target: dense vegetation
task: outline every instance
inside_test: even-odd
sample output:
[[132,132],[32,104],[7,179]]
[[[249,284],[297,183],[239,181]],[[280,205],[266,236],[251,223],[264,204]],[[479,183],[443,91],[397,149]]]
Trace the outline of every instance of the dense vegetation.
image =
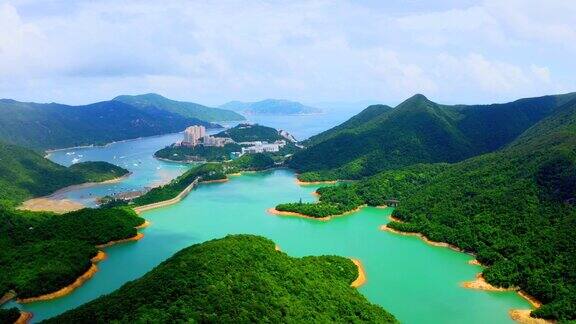
[[[174,198],[193,182],[197,178],[202,182],[227,179],[226,174],[236,173],[242,171],[257,171],[269,169],[275,165],[272,158],[264,154],[248,154],[230,162],[214,163],[205,163],[192,168],[169,183],[165,185],[154,188],[145,194],[132,200],[130,203],[140,206],[167,200]],[[109,205],[114,206],[120,202],[115,201],[111,201]]]
[[357,179],[375,174],[381,171],[395,169],[420,163],[455,162],[474,156],[496,150],[508,144],[524,131],[553,112],[562,104],[576,97],[576,93],[563,95],[524,99],[504,104],[466,106],[462,105],[448,106],[434,103],[421,95],[414,96],[391,110],[384,106],[372,106],[342,125],[313,137],[307,142],[308,148],[294,154],[289,164],[293,168],[302,173],[300,179],[306,181],[344,179]]
[[199,161],[215,162],[229,160],[232,152],[241,152],[241,146],[234,143],[224,145],[223,147],[198,145],[193,147],[176,145],[168,146],[154,153],[154,157],[182,162]]
[[274,167],[275,163],[273,159],[267,154],[259,153],[255,154],[246,154],[237,159],[232,161],[225,164],[228,173],[244,171],[259,171],[268,169]]
[[392,222],[388,225],[397,230],[422,233],[432,240],[450,243],[477,255],[477,259],[488,266],[484,272],[485,279],[494,285],[506,287],[520,287],[543,302],[543,306],[533,312],[534,316],[558,319],[576,319],[576,229],[576,99],[558,108],[554,114],[538,123],[505,148],[497,152],[486,154],[454,164],[422,165],[399,170],[387,171],[354,184],[323,192],[324,195],[347,195],[353,203],[360,197],[363,203],[378,205],[386,199],[400,198],[400,205],[393,214],[404,222]]
[[246,114],[256,114],[279,115],[289,115],[314,114],[323,112],[317,108],[304,105],[301,103],[287,100],[271,99],[268,99],[256,102],[248,102],[232,101],[220,106],[220,108],[228,109]]
[[153,188],[148,192],[132,201],[134,204],[140,206],[167,200],[174,198],[197,179],[198,177],[200,182],[205,181],[219,180],[226,179],[226,173],[222,164],[220,163],[206,163],[192,168],[165,185]]
[[4,323],[8,324],[15,323],[18,319],[20,316],[20,312],[17,308],[13,307],[9,309],[0,309],[0,323]]
[[89,162],[79,163],[67,168],[52,162],[33,151],[13,145],[9,145],[0,143],[0,205],[14,205],[32,197],[47,195],[66,186],[88,182],[98,182],[122,176],[128,173],[126,169],[104,162]]
[[265,238],[248,235],[233,235],[210,241],[183,249],[142,277],[124,285],[116,291],[49,320],[48,323],[119,322],[210,322],[233,323],[267,322],[276,323],[294,323],[365,322],[384,323],[397,322],[393,316],[378,306],[371,304],[350,284],[358,275],[357,268],[349,259],[333,256],[294,258],[275,250],[273,242]]
[[107,101],[81,106],[71,106],[53,103],[49,104],[27,103],[0,98],[0,141],[42,150],[95,144],[99,145],[115,141],[162,134],[181,131],[191,125],[215,126],[205,121],[180,115],[158,108],[143,109],[117,101]]
[[157,94],[149,93],[150,94],[136,95],[132,96],[128,95],[122,95],[115,98],[112,100],[122,102],[142,109],[146,111],[153,111],[158,109],[185,117],[214,122],[225,121],[235,121],[246,120],[243,116],[233,111],[225,109],[207,107],[202,105],[190,102],[177,101],[169,99]]
[[319,195],[319,201],[312,203],[290,203],[280,204],[276,206],[276,210],[283,211],[294,212],[313,217],[324,217],[338,215],[355,209],[363,205],[378,206],[388,205],[387,200],[401,198],[405,197],[418,188],[432,181],[438,173],[448,167],[448,164],[421,164],[398,170],[386,171],[358,182],[340,184],[336,186],[321,187],[316,191]]
[[239,124],[239,125],[221,132],[213,136],[216,137],[228,137],[237,142],[265,141],[271,143],[276,142],[274,141],[285,139],[279,133],[277,129],[256,124]]
[[0,209],[0,278],[0,296],[13,289],[20,298],[33,297],[52,292],[70,284],[90,267],[90,259],[96,255],[97,251],[95,245],[106,243],[110,241],[132,237],[137,234],[135,227],[141,224],[145,221],[129,209],[116,208],[112,209],[85,209],[61,215]]

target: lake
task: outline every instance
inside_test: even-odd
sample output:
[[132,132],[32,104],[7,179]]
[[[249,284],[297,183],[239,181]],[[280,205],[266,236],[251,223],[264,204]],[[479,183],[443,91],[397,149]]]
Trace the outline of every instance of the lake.
[[[365,208],[355,213],[326,222],[300,218],[269,215],[265,210],[282,202],[313,201],[316,186],[298,186],[295,181],[295,175],[291,170],[280,169],[261,173],[248,173],[233,177],[227,182],[201,185],[178,204],[146,212],[141,215],[151,222],[151,226],[142,230],[145,236],[141,241],[106,247],[107,259],[98,264],[99,271],[93,278],[69,295],[55,300],[27,304],[18,306],[33,313],[35,322],[58,314],[113,291],[128,281],[136,279],[184,247],[230,234],[247,233],[265,236],[276,242],[284,253],[296,256],[332,254],[359,259],[364,265],[368,282],[358,289],[372,302],[380,305],[405,323],[511,323],[508,312],[511,308],[530,309],[529,303],[513,292],[487,292],[461,288],[460,283],[474,278],[482,268],[466,264],[473,257],[445,248],[431,246],[416,238],[382,231],[378,228],[387,222],[392,209]],[[119,190],[131,190],[169,180],[190,166],[159,161],[151,157],[154,151],[179,139],[180,133],[116,143],[103,147],[76,149],[55,152],[49,157],[54,161],[69,165],[75,157],[84,160],[102,160],[122,165],[134,173],[119,183],[92,187],[65,193],[66,197],[89,203],[96,196]],[[6,307],[17,304],[11,301]]]

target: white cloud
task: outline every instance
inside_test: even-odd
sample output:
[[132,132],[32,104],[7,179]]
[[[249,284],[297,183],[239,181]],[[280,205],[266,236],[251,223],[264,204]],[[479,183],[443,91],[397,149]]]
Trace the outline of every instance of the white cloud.
[[51,1],[46,3],[22,0],[0,4],[0,95],[24,100],[57,101],[80,103],[106,99],[121,93],[160,92],[169,96],[212,104],[234,99],[252,100],[268,97],[279,97],[310,101],[352,101],[376,99],[386,102],[397,102],[416,92],[422,92],[436,99],[465,102],[499,100],[576,87],[573,77],[568,71],[575,70],[576,35],[573,20],[576,5],[569,1],[537,2],[524,6],[524,1],[490,1],[456,8],[449,5],[419,4],[415,10],[404,10],[393,4],[365,6],[353,1],[295,1],[291,2],[255,1],[111,1]]

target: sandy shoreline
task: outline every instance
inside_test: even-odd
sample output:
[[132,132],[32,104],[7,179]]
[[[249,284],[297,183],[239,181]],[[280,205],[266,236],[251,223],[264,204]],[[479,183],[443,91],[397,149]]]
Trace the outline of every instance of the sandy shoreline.
[[92,277],[93,277],[98,270],[97,266],[92,263],[89,269],[83,274],[79,277],[71,284],[52,293],[47,294],[35,297],[25,298],[21,299],[19,297],[17,300],[18,303],[28,303],[32,302],[49,300],[61,297],[67,295],[77,288],[79,287]]
[[535,318],[530,316],[531,310],[517,309],[513,309],[509,311],[509,316],[515,321],[522,324],[545,324],[558,323],[555,321],[538,318]]
[[[490,291],[498,291],[502,292],[507,291],[515,291],[520,296],[526,300],[535,308],[538,308],[543,304],[532,296],[516,287],[508,288],[497,287],[492,285],[486,281],[481,273],[478,273],[475,280],[460,283],[463,288]],[[533,310],[513,309],[509,311],[510,317],[517,322],[527,324],[555,323],[557,322],[548,320],[530,317],[530,312]],[[447,247],[458,252],[470,253],[465,252],[459,248],[448,243],[431,241],[427,237],[420,233],[402,232],[389,227],[385,224],[380,227],[381,230],[388,231],[396,234],[408,236],[416,236],[420,238],[428,244],[441,247]],[[468,264],[478,266],[484,266],[476,259],[468,261]],[[399,222],[402,223],[403,221],[390,215],[389,217],[391,221]]]
[[389,227],[385,224],[380,227],[380,230],[385,231],[391,232],[397,234],[407,236],[415,236],[420,238],[425,242],[430,245],[438,247],[444,247],[449,248],[455,251],[466,253],[463,250],[453,245],[443,242],[438,242],[430,240],[427,237],[420,233],[406,232],[399,231]]
[[151,223],[147,220],[145,220],[144,223],[141,224],[141,225],[134,227],[137,229],[142,229],[147,227],[151,225]]
[[277,210],[274,208],[270,208],[265,211],[270,214],[280,216],[286,216],[297,217],[315,220],[320,221],[328,221],[332,219],[333,218],[345,216],[356,212],[362,209],[366,205],[363,205],[352,210],[341,214],[336,215],[332,215],[319,218],[314,217],[294,212],[282,211]]
[[53,212],[58,214],[62,214],[82,209],[86,207],[86,206],[78,202],[73,201],[69,199],[52,199],[41,197],[39,198],[34,198],[24,201],[17,209],[21,210],[25,210],[37,212]]
[[20,313],[20,317],[18,318],[14,324],[27,324],[32,319],[33,315],[33,314],[29,312],[21,311]]
[[303,186],[308,185],[312,185],[331,184],[335,184],[339,181],[335,180],[329,181],[316,181],[308,182],[302,181],[297,178],[296,177],[295,181],[298,185],[302,185]]
[[38,197],[29,199],[23,202],[17,209],[22,210],[26,210],[39,212],[43,211],[61,214],[86,208],[86,206],[73,200],[60,198],[63,194],[71,191],[101,185],[117,183],[125,179],[131,175],[131,173],[126,174],[126,175],[112,179],[100,182],[91,182],[64,187],[47,196]]
[[464,288],[471,289],[475,289],[487,291],[516,291],[519,289],[512,287],[508,288],[498,287],[492,285],[485,280],[482,274],[483,273],[478,273],[475,280],[463,282],[462,281],[461,286]]
[[358,270],[358,277],[351,283],[351,287],[357,288],[365,284],[367,280],[366,274],[363,265],[360,260],[352,258],[352,262],[357,266]]
[[95,246],[98,248],[102,248],[109,247],[116,244],[128,242],[137,241],[143,238],[144,236],[144,234],[142,233],[138,233],[134,236],[129,238],[111,241],[103,244],[97,245]]

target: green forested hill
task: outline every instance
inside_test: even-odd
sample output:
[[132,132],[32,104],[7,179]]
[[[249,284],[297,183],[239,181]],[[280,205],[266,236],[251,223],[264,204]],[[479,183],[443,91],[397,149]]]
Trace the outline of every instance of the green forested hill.
[[4,209],[0,209],[0,263],[2,270],[0,274],[0,297],[12,289],[21,298],[34,297],[54,292],[72,283],[91,266],[91,259],[98,251],[95,245],[107,243],[111,241],[133,237],[138,233],[135,227],[142,224],[144,220],[136,215],[131,209],[123,208],[111,209],[84,209],[61,215]]
[[232,323],[267,322],[276,323],[308,323],[357,322],[388,323],[397,322],[393,316],[378,306],[371,304],[350,284],[358,275],[357,268],[349,259],[333,256],[294,258],[275,250],[274,242],[264,238],[250,235],[233,235],[189,247],[180,251],[141,278],[126,284],[116,291],[47,321],[48,323],[121,322],[209,322]]
[[384,119],[393,108],[386,105],[371,105],[359,113],[343,123],[319,134],[311,137],[303,142],[307,146],[311,146],[335,137],[344,133],[350,133],[361,132],[370,127],[376,125]]
[[234,127],[221,132],[214,135],[216,137],[229,137],[236,142],[266,141],[272,143],[278,140],[284,139],[275,128],[260,125],[256,124],[246,124],[242,123]]
[[208,122],[193,118],[185,117],[165,110],[153,108],[144,110],[118,101],[106,101],[83,106],[71,106],[53,103],[49,104],[25,103],[7,99],[0,99],[0,141],[6,142],[36,149],[51,149],[94,144],[104,144],[114,141],[181,131],[191,125],[198,125],[211,126]]
[[465,105],[448,106],[434,103],[422,95],[415,95],[391,110],[373,108],[362,113],[344,124],[310,139],[308,148],[294,155],[289,165],[302,173],[301,179],[309,181],[335,179],[356,179],[371,175],[383,170],[398,168],[419,163],[456,162],[477,155],[493,151],[509,143],[524,131],[553,112],[558,106],[576,97],[576,92],[571,94],[523,99],[504,104],[482,105],[469,106]]
[[576,98],[557,108],[553,114],[530,128],[503,149],[454,164],[419,165],[403,169],[386,171],[353,184],[324,189],[320,205],[312,208],[304,204],[290,204],[291,211],[327,210],[333,202],[355,206],[365,203],[372,205],[386,204],[386,199],[399,198],[400,204],[393,214],[405,223],[393,222],[388,226],[403,231],[422,233],[432,240],[446,242],[477,254],[478,260],[489,266],[483,273],[487,281],[498,286],[519,286],[545,304],[533,314],[539,317],[576,320]]
[[59,189],[70,185],[88,182],[98,182],[122,176],[128,173],[126,169],[104,162],[89,162],[79,163],[67,168],[52,162],[33,151],[17,146],[0,143],[0,204],[13,205],[32,197],[47,195]]
[[151,93],[150,94],[136,95],[122,95],[115,98],[112,100],[121,102],[135,106],[145,110],[152,110],[159,109],[174,113],[187,118],[194,118],[205,121],[217,122],[224,121],[235,121],[246,120],[243,116],[231,110],[217,108],[213,108],[190,102],[177,101],[169,99],[157,94]]

